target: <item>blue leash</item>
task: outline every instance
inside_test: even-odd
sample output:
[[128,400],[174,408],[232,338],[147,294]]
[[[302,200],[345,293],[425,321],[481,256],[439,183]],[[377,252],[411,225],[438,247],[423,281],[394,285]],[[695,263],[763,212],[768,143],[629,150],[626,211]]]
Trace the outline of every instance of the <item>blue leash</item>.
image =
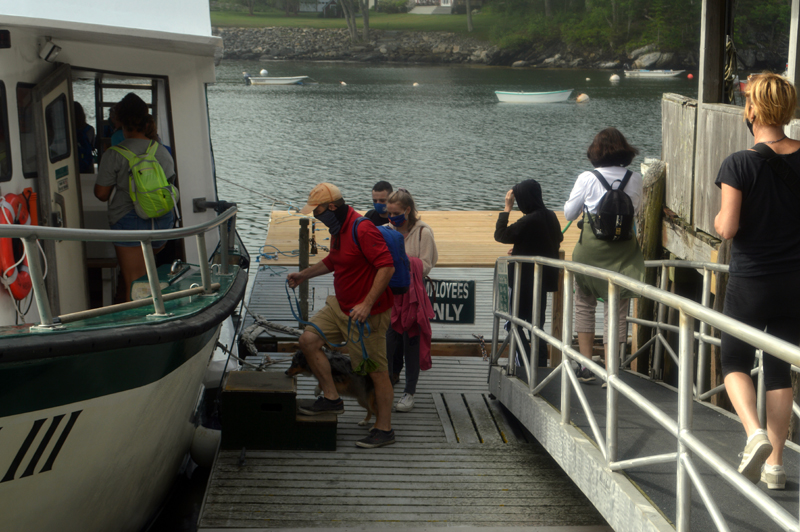
[[[293,303],[289,289],[288,278],[285,284],[285,290],[289,301],[292,314],[295,320],[302,324],[314,327],[324,341],[330,346],[336,348],[346,346],[347,340],[340,344],[334,344],[330,342],[320,328],[315,324],[311,322],[303,320],[300,316],[301,312],[300,307],[299,300],[296,295],[296,289],[292,288],[292,290],[295,295]],[[362,323],[357,321],[356,323],[359,334],[358,338],[356,342],[360,343],[362,352],[362,358],[365,362],[369,358],[364,343],[364,339],[369,337],[371,333],[371,328],[368,322]],[[348,324],[347,336],[350,341],[354,341],[351,333],[352,319],[348,318]]]

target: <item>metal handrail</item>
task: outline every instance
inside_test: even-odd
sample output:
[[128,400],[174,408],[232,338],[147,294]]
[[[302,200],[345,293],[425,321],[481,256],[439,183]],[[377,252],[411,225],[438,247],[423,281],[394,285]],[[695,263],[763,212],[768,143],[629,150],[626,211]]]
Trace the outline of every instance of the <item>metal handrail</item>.
[[[510,322],[510,337],[509,356],[506,374],[512,377],[517,370],[514,357],[519,339],[518,326],[531,331],[531,349],[538,345],[537,336],[562,351],[562,363],[553,370],[561,373],[561,422],[570,424],[571,392],[575,392],[582,405],[597,443],[610,469],[615,471],[654,463],[675,462],[677,469],[676,508],[676,529],[680,532],[690,531],[691,489],[694,484],[719,530],[727,530],[727,526],[708,489],[697,474],[694,460],[699,459],[753,503],[784,530],[800,530],[797,519],[740,474],[728,463],[692,434],[692,405],[694,398],[693,346],[697,337],[701,349],[706,343],[708,325],[731,335],[796,366],[800,364],[800,348],[708,308],[708,299],[704,293],[702,304],[666,291],[663,277],[660,289],[620,274],[582,264],[549,258],[512,256],[499,258],[496,263],[493,284],[493,331],[491,364],[496,366],[502,352],[498,337],[501,319]],[[660,305],[657,327],[663,322],[663,311],[666,306],[680,311],[679,327],[678,417],[676,421],[641,394],[618,378],[619,364],[618,311],[619,291],[623,288],[652,300]],[[605,368],[584,357],[571,346],[573,310],[572,298],[573,276],[577,273],[609,282],[609,295],[607,299],[609,322],[608,354]],[[508,263],[535,263],[534,274],[533,299],[541,298],[541,266],[552,266],[564,271],[562,341],[541,331],[537,315],[529,323],[517,317],[520,297],[520,275],[516,275],[509,308],[500,309],[502,287],[507,290]],[[622,461],[617,458],[618,411],[617,407],[620,393],[677,438],[677,452]],[[578,361],[608,383],[607,394],[605,438],[573,373],[570,361]],[[728,270],[724,265],[677,261],[648,261],[648,267],[690,267],[704,270],[704,275]],[[524,365],[531,394],[555,380],[552,376],[538,384],[537,365],[533,363]],[[693,322],[698,318],[701,322],[701,334],[695,334]],[[709,281],[704,278],[704,287],[710,287]]]
[[18,238],[22,241],[28,261],[29,273],[41,323],[31,327],[37,330],[51,330],[61,327],[54,319],[47,294],[42,267],[38,258],[37,240],[81,241],[86,242],[139,242],[142,247],[155,317],[168,317],[159,280],[153,249],[151,245],[152,241],[174,240],[195,236],[197,243],[203,293],[208,294],[212,292],[211,271],[206,250],[205,233],[218,227],[220,231],[220,247],[221,254],[220,275],[226,275],[228,271],[228,247],[229,235],[235,231],[235,217],[238,210],[235,204],[213,219],[190,227],[164,230],[105,230],[74,228],[60,228],[41,226],[29,226],[5,224],[0,226],[0,238]]

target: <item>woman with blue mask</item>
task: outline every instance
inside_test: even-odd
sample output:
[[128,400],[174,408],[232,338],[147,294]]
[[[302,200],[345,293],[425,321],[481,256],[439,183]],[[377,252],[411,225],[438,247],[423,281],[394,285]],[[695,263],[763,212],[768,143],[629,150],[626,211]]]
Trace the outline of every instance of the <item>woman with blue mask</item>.
[[[396,296],[392,316],[392,324],[387,332],[387,355],[392,383],[397,383],[405,360],[406,374],[406,382],[403,396],[394,407],[400,412],[408,412],[413,408],[415,392],[420,370],[420,350],[427,354],[427,361],[430,356],[430,338],[426,337],[427,345],[420,345],[423,335],[411,333],[407,330],[397,330],[404,328],[398,323],[400,316],[397,308],[400,298]],[[401,188],[390,195],[387,202],[388,220],[392,227],[404,236],[406,254],[410,257],[416,257],[422,262],[421,272],[423,277],[427,276],[439,258],[432,230],[429,225],[419,219],[414,200],[408,191]]]

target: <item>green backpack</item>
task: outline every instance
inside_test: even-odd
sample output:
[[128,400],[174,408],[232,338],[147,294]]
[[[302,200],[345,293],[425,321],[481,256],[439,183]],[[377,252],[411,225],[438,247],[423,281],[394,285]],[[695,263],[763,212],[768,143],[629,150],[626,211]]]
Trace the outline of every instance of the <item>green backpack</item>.
[[151,141],[146,152],[142,155],[137,155],[124,146],[113,146],[109,149],[116,151],[128,161],[130,167],[129,184],[130,197],[134,204],[137,215],[144,219],[158,218],[170,212],[178,200],[178,189],[169,183],[162,167],[155,156],[159,143]]

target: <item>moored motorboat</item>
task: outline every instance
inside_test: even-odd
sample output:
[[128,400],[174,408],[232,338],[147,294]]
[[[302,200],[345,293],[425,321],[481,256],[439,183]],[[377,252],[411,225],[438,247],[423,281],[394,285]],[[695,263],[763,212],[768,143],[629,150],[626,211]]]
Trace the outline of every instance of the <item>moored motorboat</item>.
[[250,76],[245,73],[244,80],[246,85],[300,85],[311,82],[311,78],[307,76],[271,77],[263,76],[256,77]]
[[[177,4],[140,0],[135,11],[90,10],[78,0],[45,0],[9,5],[0,18],[0,140],[0,174],[4,196],[0,202],[0,255],[6,288],[0,288],[0,527],[4,532],[141,530],[157,511],[185,461],[198,423],[197,409],[205,375],[219,342],[232,345],[230,317],[245,295],[247,255],[235,231],[236,206],[217,201],[206,101],[206,85],[215,82],[214,55],[222,43],[211,35],[207,1],[191,0]],[[162,144],[170,149],[175,161],[181,227],[159,231],[109,231],[106,216],[107,205],[94,197],[95,173],[80,173],[73,101],[94,108],[100,152],[112,143],[103,121],[108,110],[127,91],[137,92],[149,105]],[[112,242],[140,242],[149,274],[134,284],[139,300],[112,306],[117,260]],[[155,256],[150,241],[169,240],[165,250]],[[180,31],[170,22],[180,18]]]
[[563,90],[547,92],[519,92],[495,91],[496,96],[500,102],[507,103],[553,103],[566,101],[572,93],[573,89]]
[[686,71],[684,70],[653,70],[640,69],[636,70],[625,70],[623,74],[627,77],[651,78],[664,77],[674,77]]

